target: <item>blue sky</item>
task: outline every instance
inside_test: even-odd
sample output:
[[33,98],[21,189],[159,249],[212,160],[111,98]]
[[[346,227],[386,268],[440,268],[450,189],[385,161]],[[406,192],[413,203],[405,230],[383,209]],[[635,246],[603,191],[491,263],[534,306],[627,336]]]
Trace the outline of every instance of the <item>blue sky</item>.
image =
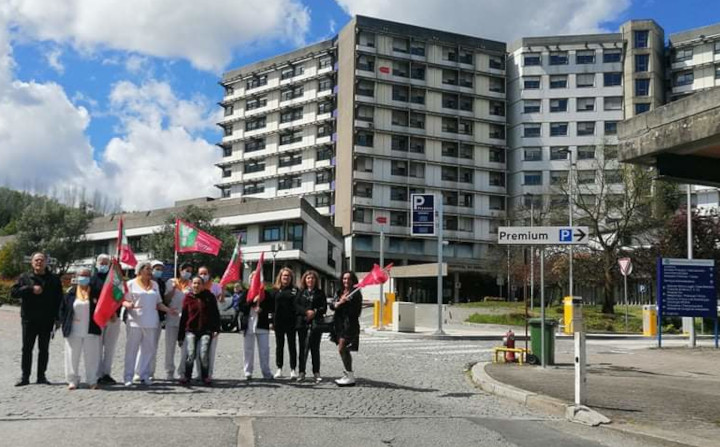
[[520,0],[502,2],[491,0],[213,0],[205,6],[196,1],[86,0],[47,2],[40,0],[3,0],[0,5],[0,185],[40,191],[71,186],[100,191],[129,210],[169,205],[175,200],[199,194],[218,195],[214,185],[220,173],[212,164],[219,159],[217,120],[221,109],[215,104],[223,93],[217,82],[223,70],[238,67],[333,35],[346,24],[352,14],[363,14],[510,42],[521,36],[615,31],[623,21],[633,18],[652,18],[665,28],[666,34],[720,22],[720,2],[695,0]]

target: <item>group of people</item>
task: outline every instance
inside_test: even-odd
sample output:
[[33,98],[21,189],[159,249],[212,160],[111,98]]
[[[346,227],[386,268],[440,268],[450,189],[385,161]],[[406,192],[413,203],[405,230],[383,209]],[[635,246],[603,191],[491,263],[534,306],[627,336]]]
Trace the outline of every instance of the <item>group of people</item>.
[[[47,268],[45,255],[39,251],[31,256],[31,271],[21,275],[11,290],[11,295],[21,300],[22,342],[22,375],[16,386],[29,385],[34,345],[38,341],[37,383],[49,383],[46,375],[49,341],[60,327],[65,340],[65,375],[69,390],[77,389],[81,381],[79,365],[82,357],[85,369],[85,381],[90,388],[118,383],[112,378],[112,364],[122,322],[126,325],[123,383],[131,387],[136,381],[150,386],[156,376],[156,354],[163,329],[165,334],[165,378],[187,384],[192,380],[195,366],[200,380],[207,385],[212,385],[215,353],[220,326],[219,302],[225,302],[224,288],[211,280],[209,269],[203,266],[196,271],[190,263],[180,265],[175,278],[163,282],[164,264],[159,261],[140,261],[135,268],[135,278],[126,282],[127,290],[117,311],[102,329],[95,323],[93,315],[110,268],[110,258],[106,255],[98,256],[94,270],[83,268],[76,271],[74,284],[64,293],[59,278]],[[304,273],[297,286],[292,269],[282,267],[270,292],[248,299],[241,283],[235,284],[232,305],[237,314],[239,328],[244,335],[244,375],[247,380],[252,379],[256,345],[263,379],[277,379],[283,376],[285,344],[289,353],[290,379],[305,380],[307,357],[312,355],[313,380],[320,383],[320,346],[323,332],[329,332],[338,349],[345,371],[344,376],[334,381],[340,386],[355,385],[351,351],[357,351],[359,344],[359,318],[362,306],[362,295],[354,289],[358,279],[352,271],[343,273],[339,289],[331,301],[332,317],[326,317],[328,305],[327,296],[319,287],[320,280],[317,272],[310,270]],[[276,372],[272,375],[269,358],[269,337],[272,330],[276,338]],[[175,358],[179,349],[180,361],[176,371]]]

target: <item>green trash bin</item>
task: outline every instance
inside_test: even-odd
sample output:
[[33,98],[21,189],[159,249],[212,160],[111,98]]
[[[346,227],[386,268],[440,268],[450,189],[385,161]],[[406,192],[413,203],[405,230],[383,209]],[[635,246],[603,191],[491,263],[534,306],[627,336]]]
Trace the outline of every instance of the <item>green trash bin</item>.
[[[555,341],[555,333],[558,322],[555,320],[545,318],[545,351],[544,349],[546,365],[554,365]],[[537,358],[539,363],[542,364],[541,353],[541,335],[542,319],[538,318],[528,319],[528,322],[530,329],[532,354]]]

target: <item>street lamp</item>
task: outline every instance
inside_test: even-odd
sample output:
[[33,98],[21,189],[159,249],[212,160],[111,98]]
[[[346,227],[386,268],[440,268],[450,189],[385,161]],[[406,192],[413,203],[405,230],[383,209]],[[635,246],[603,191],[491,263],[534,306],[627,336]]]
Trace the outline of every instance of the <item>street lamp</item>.
[[272,244],[271,247],[271,252],[273,260],[272,267],[272,281],[275,281],[276,258],[278,252],[279,252],[280,248],[278,244]]
[[[530,285],[531,283],[530,292],[530,306],[531,310],[534,309],[534,247],[532,244],[530,247],[531,254],[530,261]],[[535,195],[531,193],[526,193],[526,196],[530,198],[530,226],[534,228],[534,209]]]

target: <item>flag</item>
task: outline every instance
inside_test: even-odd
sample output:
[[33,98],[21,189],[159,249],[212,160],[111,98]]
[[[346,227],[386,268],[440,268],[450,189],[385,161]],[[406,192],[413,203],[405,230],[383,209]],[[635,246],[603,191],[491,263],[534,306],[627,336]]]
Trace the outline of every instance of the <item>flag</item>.
[[227,284],[233,282],[240,280],[240,268],[242,259],[242,255],[240,247],[240,238],[238,238],[237,242],[230,261],[220,281],[220,286],[223,287]]
[[256,296],[260,296],[258,302],[262,302],[265,298],[265,293],[263,281],[263,276],[262,269],[264,261],[264,252],[262,252],[252,279],[247,295],[247,302],[249,303],[253,301]]
[[137,264],[137,260],[125,234],[124,227],[123,219],[121,216],[119,223],[118,237],[117,241],[118,253],[118,257],[119,261],[134,268]]
[[389,272],[393,265],[393,263],[389,263],[385,268],[381,268],[378,264],[374,264],[372,269],[356,286],[356,288],[362,288],[366,286],[373,285],[377,285],[385,283],[389,278]]
[[177,218],[175,232],[175,248],[177,253],[197,252],[210,254],[217,256],[222,244],[220,240],[203,231],[199,230],[192,225]]
[[93,315],[93,319],[97,325],[103,328],[121,305],[124,296],[127,291],[127,287],[123,278],[120,265],[116,259],[112,259],[111,267],[105,281],[97,304]]

